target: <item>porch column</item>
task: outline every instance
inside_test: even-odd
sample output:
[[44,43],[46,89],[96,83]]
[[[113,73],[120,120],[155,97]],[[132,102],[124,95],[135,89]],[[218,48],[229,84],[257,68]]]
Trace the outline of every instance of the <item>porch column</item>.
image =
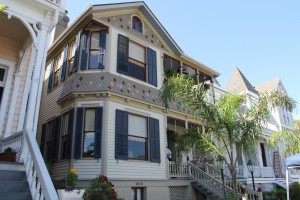
[[47,51],[47,45],[49,41],[49,31],[50,25],[48,25],[42,24],[40,28],[38,44],[36,44],[36,53],[34,66],[33,71],[31,86],[29,94],[29,98],[27,110],[26,129],[32,130],[32,132],[36,134],[36,128],[37,123],[40,104],[41,91],[43,82],[44,74],[44,69]]

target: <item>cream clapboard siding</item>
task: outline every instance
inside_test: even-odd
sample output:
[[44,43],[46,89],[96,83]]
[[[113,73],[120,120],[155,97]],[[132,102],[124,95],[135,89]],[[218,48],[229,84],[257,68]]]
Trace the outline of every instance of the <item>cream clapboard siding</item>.
[[63,160],[52,164],[50,168],[51,174],[50,172],[51,177],[55,180],[60,180],[69,172],[70,168],[70,161],[68,160]]
[[[111,179],[149,179],[162,180],[166,179],[166,175],[165,162],[166,164],[165,155],[165,136],[164,119],[163,114],[159,114],[155,113],[150,110],[136,109],[138,108],[131,107],[125,104],[117,103],[109,101],[108,106],[108,122],[107,127],[108,125],[107,158],[107,176]],[[124,160],[115,160],[115,117],[116,109],[132,112],[136,111],[136,112],[141,114],[145,113],[145,116],[149,116],[155,118],[159,120],[160,132],[160,151],[161,163],[156,163],[148,161]]]
[[77,171],[78,179],[81,180],[90,180],[95,178],[101,174],[101,159],[78,159],[73,163],[73,167],[77,169],[78,173]]
[[30,59],[32,50],[32,48],[31,48],[24,57],[23,66],[21,66],[21,70],[22,70],[20,74],[21,78],[18,93],[16,103],[13,120],[11,131],[13,133],[17,132],[19,130],[17,130],[20,114],[21,107],[22,103],[23,96],[26,80],[28,70],[29,66]]
[[[0,58],[4,58],[3,59],[12,61],[17,63],[18,61],[18,57],[19,57],[18,53],[21,48],[21,44],[10,39],[2,36],[0,36]],[[9,89],[9,93],[8,97],[7,102],[11,102],[11,98],[13,89],[14,76],[11,80],[11,82],[7,82],[5,83],[5,87],[10,87]],[[5,110],[5,114],[3,122],[3,124],[1,132],[1,135],[2,137],[6,128],[6,123],[8,115],[8,111],[10,104],[8,103]],[[12,70],[15,71],[15,69]]]
[[1,58],[16,62],[18,61],[19,55],[19,51],[21,48],[21,44],[8,38],[1,36],[0,37],[0,56]]
[[40,109],[38,126],[37,133],[37,140],[39,144],[40,142],[42,124],[46,122],[50,119],[54,117],[62,114],[62,109],[57,103],[57,101],[61,93],[63,86],[64,81],[50,91],[52,92],[47,93],[48,81],[48,79],[50,71],[50,64],[49,62],[46,68],[45,75],[43,83],[42,95],[41,100],[41,105]]

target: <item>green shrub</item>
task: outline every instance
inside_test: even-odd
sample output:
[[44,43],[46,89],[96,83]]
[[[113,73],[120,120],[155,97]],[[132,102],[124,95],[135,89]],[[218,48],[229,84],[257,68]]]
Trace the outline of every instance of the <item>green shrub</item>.
[[85,200],[121,200],[121,198],[118,198],[118,194],[116,192],[114,188],[114,185],[110,182],[106,176],[100,176],[95,179],[91,181],[90,186],[85,192],[84,197]]
[[290,200],[299,200],[300,194],[300,183],[292,183],[289,189]]

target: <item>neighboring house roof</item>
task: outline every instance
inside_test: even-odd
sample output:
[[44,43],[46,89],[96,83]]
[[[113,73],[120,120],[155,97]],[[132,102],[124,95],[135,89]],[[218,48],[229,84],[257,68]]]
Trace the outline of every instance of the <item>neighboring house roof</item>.
[[255,85],[256,90],[259,92],[270,92],[276,90],[277,90],[279,83],[281,82],[279,77],[276,77],[274,78]]
[[226,89],[231,92],[235,92],[238,93],[244,91],[250,91],[256,94],[257,94],[257,92],[253,86],[251,84],[246,78],[240,70],[236,67],[233,71],[226,86]]

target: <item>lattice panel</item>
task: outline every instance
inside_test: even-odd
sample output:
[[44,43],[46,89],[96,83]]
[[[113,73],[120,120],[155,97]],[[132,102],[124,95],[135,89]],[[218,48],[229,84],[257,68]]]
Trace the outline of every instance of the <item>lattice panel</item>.
[[187,186],[171,186],[173,187],[169,187],[170,191],[170,200],[186,200],[187,198],[188,190],[187,192],[188,188]]
[[166,49],[163,45],[155,35],[149,26],[144,22],[143,33],[141,33],[131,28],[131,14],[125,14],[127,15],[122,15],[107,17],[101,19],[105,21],[105,22],[111,24],[120,29],[135,36],[148,43],[150,43],[163,50],[166,51]]

